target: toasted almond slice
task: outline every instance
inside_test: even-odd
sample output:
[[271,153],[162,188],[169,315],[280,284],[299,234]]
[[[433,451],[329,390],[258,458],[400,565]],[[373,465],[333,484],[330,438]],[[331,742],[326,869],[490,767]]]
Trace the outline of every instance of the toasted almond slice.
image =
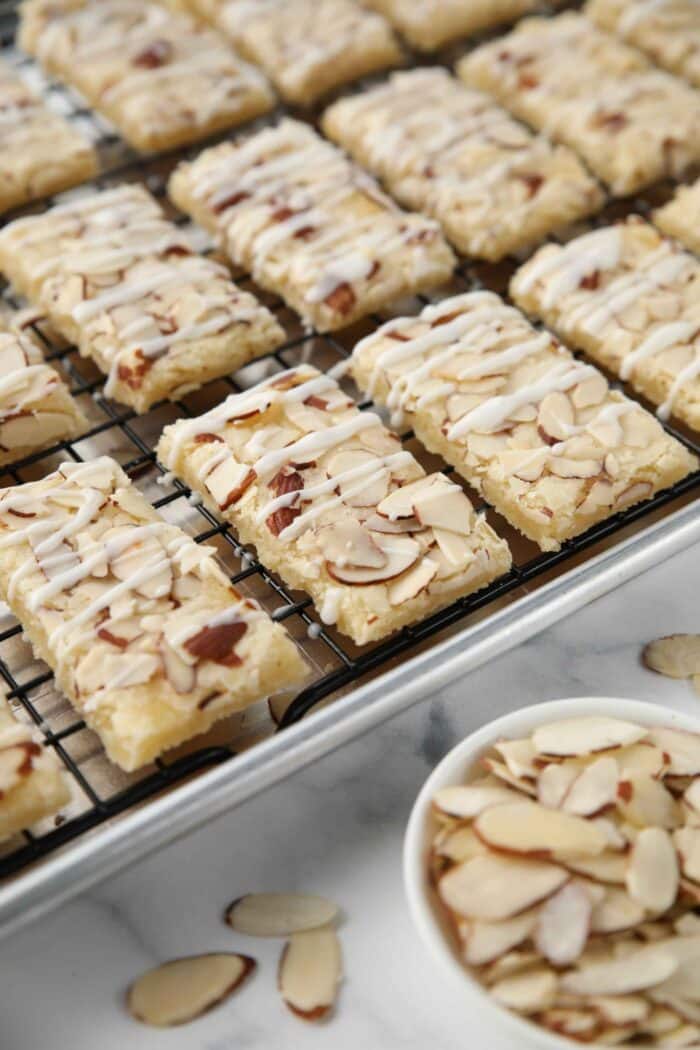
[[536,1013],[552,1005],[555,999],[557,987],[557,978],[553,971],[546,969],[537,969],[515,976],[506,978],[493,985],[490,990],[496,1001],[512,1010],[526,1014]]
[[332,927],[327,926],[293,934],[284,949],[280,961],[278,982],[282,998],[291,1011],[306,1020],[319,1020],[326,1017],[332,1010],[336,999],[338,986],[342,976],[342,959],[339,939]]
[[581,816],[589,816],[594,815],[615,802],[618,778],[618,765],[613,757],[603,756],[584,769],[572,784],[562,803],[562,809],[566,812]]
[[572,871],[586,876],[598,882],[606,884],[625,884],[627,871],[627,858],[621,853],[606,852],[594,857],[572,858],[566,861],[566,866]]
[[535,779],[539,772],[538,767],[534,764],[535,750],[529,737],[515,740],[504,740],[496,742],[494,747],[503,759],[512,775],[518,779],[525,778]]
[[173,960],[148,971],[132,983],[127,993],[127,1008],[136,1020],[157,1027],[168,1027],[186,1023],[200,1016],[220,1003],[236,990],[255,967],[255,961],[251,957],[230,953],[213,953]]
[[673,678],[687,678],[700,673],[700,634],[676,634],[658,639],[647,644],[643,650],[642,657],[645,664],[649,669]]
[[627,746],[641,740],[646,734],[646,729],[629,722],[603,716],[592,716],[565,720],[538,727],[532,735],[532,741],[537,753],[544,755],[561,756],[574,756],[590,754],[614,748]]
[[561,807],[570,788],[579,775],[579,771],[574,765],[551,763],[542,769],[537,780],[537,797],[540,804],[555,809]]
[[648,827],[641,830],[631,850],[626,882],[630,896],[643,907],[653,912],[663,912],[669,909],[675,901],[678,890],[679,876],[678,863],[675,849],[669,833],[662,828]]
[[561,987],[564,992],[584,996],[614,996],[641,991],[659,985],[673,974],[677,968],[677,961],[659,945],[651,945],[619,958],[584,964],[578,969],[565,974],[561,979]]
[[589,931],[592,909],[589,897],[581,886],[572,882],[565,884],[541,906],[534,939],[536,948],[550,962],[556,966],[567,966],[579,958],[585,946]]
[[591,1000],[590,1005],[606,1024],[622,1027],[642,1024],[651,1014],[651,1005],[643,996],[631,995],[625,996],[600,996]]
[[630,897],[625,890],[614,887],[606,887],[605,897],[594,906],[591,922],[591,929],[592,933],[607,934],[619,932],[631,929],[643,922],[646,916],[644,908]]
[[617,790],[617,807],[624,819],[639,828],[658,827],[673,829],[680,821],[680,811],[673,797],[661,782],[645,773],[632,773],[619,782]]
[[700,734],[670,728],[654,727],[649,732],[649,739],[664,752],[669,756],[668,773],[679,776],[700,774]]
[[287,937],[292,934],[317,928],[331,923],[338,916],[338,907],[328,899],[315,895],[284,893],[261,893],[245,895],[233,901],[226,911],[225,922],[239,933],[260,937]]
[[683,875],[687,878],[700,883],[700,829],[684,827],[676,830],[673,834],[673,840],[680,857]]
[[447,815],[462,819],[471,819],[477,816],[484,810],[492,806],[520,800],[516,792],[504,786],[458,785],[453,785],[439,790],[434,797],[434,805],[441,811]]
[[473,857],[487,852],[487,848],[478,838],[470,827],[460,827],[455,830],[451,830],[444,839],[434,845],[438,855],[446,858],[456,863],[460,863]]
[[525,778],[513,775],[508,766],[486,756],[483,760],[484,766],[495,776],[504,781],[523,793],[534,797],[536,794],[536,788],[533,782]]
[[556,853],[559,857],[597,855],[605,850],[606,842],[604,835],[591,823],[580,817],[547,808],[536,802],[523,801],[497,806],[480,814],[474,823],[474,831],[490,848],[528,855],[543,856]]
[[453,868],[440,880],[438,892],[445,905],[457,914],[470,918],[493,922],[508,919],[523,912],[554,893],[570,876],[561,868],[549,863],[486,854],[471,859]]
[[488,922],[474,921],[467,924],[464,958],[467,963],[476,966],[487,964],[503,956],[512,949],[516,947],[532,934],[537,922],[538,913],[536,909],[532,909],[513,918],[499,922]]

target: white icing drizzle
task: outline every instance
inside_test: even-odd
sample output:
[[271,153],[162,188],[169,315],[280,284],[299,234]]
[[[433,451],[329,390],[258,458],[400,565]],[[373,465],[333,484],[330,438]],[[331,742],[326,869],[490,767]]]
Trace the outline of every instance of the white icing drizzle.
[[517,277],[516,284],[519,293],[528,294],[539,281],[548,280],[542,297],[545,308],[551,307],[561,298],[569,294],[578,287],[582,279],[594,272],[613,269],[619,265],[622,248],[622,233],[618,227],[613,226],[594,231],[574,240],[563,248],[554,248],[550,253],[544,252],[533,260]]
[[319,616],[323,624],[328,626],[336,624],[340,607],[343,597],[343,591],[340,587],[331,586],[326,591],[319,612]]

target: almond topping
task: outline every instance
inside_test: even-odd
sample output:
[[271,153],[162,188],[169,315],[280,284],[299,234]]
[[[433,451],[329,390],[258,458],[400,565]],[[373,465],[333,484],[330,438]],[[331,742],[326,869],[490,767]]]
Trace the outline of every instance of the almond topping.
[[679,634],[661,638],[646,644],[641,657],[649,669],[670,677],[679,679],[691,677],[700,674],[700,634]]
[[239,666],[242,662],[240,657],[235,651],[235,646],[245,634],[247,630],[247,624],[241,620],[227,623],[205,626],[184,643],[185,650],[198,660],[209,660],[230,667]]

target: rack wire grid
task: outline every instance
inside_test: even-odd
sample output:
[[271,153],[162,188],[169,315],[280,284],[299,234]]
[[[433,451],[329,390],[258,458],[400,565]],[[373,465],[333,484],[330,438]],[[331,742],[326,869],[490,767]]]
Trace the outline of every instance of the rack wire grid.
[[[216,726],[211,732],[133,775],[124,774],[107,761],[96,737],[54,687],[51,672],[34,658],[18,624],[8,613],[0,620],[0,674],[18,716],[31,719],[65,767],[75,788],[73,801],[63,814],[13,838],[0,852],[0,879],[8,878],[87,833],[215,764],[231,761],[242,750],[302,719],[311,711],[434,642],[492,612],[681,505],[698,497],[700,470],[649,501],[618,514],[564,545],[560,551],[544,554],[517,533],[464,483],[468,495],[510,545],[514,556],[513,570],[490,586],[382,642],[360,649],[317,620],[310,598],[289,589],[241,546],[228,526],[217,519],[178,480],[170,481],[156,462],[154,446],[164,425],[179,417],[195,415],[274,372],[307,360],[323,370],[349,355],[355,341],[387,317],[372,317],[342,333],[323,335],[305,329],[281,301],[258,289],[247,275],[233,273],[238,282],[258,295],[277,315],[289,336],[282,347],[231,377],[213,383],[178,402],[159,405],[142,417],[102,396],[103,376],[72,347],[60,344],[37,317],[26,318],[49,359],[65,377],[90,420],[88,433],[0,469],[0,487],[25,482],[45,475],[67,457],[77,462],[101,454],[113,455],[165,518],[185,529],[196,541],[212,545],[231,580],[283,623],[306,652],[315,673],[313,682],[298,695],[260,704]],[[50,106],[83,128],[98,148],[104,173],[77,192],[86,192],[124,181],[142,181],[180,225],[190,230],[196,247],[211,253],[212,242],[169,205],[165,193],[167,177],[177,160],[203,147],[145,159],[131,152],[109,126],[69,89],[46,80],[34,63],[14,50],[15,0],[0,0],[0,41],[3,57],[43,94]],[[516,260],[495,266],[462,260],[451,285],[436,296],[485,287],[504,294]],[[633,211],[645,212],[669,196],[671,186],[661,186],[637,200],[611,203],[595,221],[599,224]],[[402,440],[428,469],[446,469],[407,433]],[[699,455],[699,440],[681,427],[667,424],[666,429]],[[419,309],[427,299],[420,297],[398,307],[396,313]],[[1,295],[13,310],[24,307],[6,287]],[[44,210],[51,199],[23,211]],[[455,53],[442,55],[441,61],[450,63]]]

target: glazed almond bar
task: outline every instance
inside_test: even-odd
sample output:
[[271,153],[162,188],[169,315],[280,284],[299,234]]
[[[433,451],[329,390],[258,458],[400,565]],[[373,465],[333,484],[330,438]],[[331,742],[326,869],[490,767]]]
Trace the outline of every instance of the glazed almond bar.
[[75,437],[87,429],[87,421],[65,384],[55,369],[45,362],[37,346],[29,336],[18,332],[0,330],[0,466],[20,459],[59,441]]
[[36,57],[47,71],[76,88],[98,112],[113,122],[127,141],[138,150],[149,151],[169,149],[199,140],[225,128],[238,125],[272,109],[275,99],[261,74],[241,60],[216,34],[183,14],[146,0],[27,0],[23,6],[20,45]]
[[700,253],[700,180],[689,186],[683,186],[678,189],[670,202],[654,212],[653,217],[654,224],[667,234],[674,237],[694,253]]
[[376,0],[365,0],[367,5],[382,13],[403,34],[413,47],[421,51],[432,51],[453,40],[514,20],[538,6],[537,0],[471,0],[467,3],[463,0]]
[[110,759],[126,770],[137,769],[168,749],[208,729],[214,722],[280,689],[298,686],[305,676],[306,663],[285,631],[233,586],[215,562],[212,548],[198,546],[183,531],[161,519],[113,460],[104,457],[85,464],[65,463],[43,480],[0,491],[0,592],[21,623],[37,655],[53,669],[58,685],[101,740]]
[[41,819],[55,814],[71,800],[67,779],[55,755],[43,745],[38,735],[30,725],[17,719],[6,699],[0,695],[0,842],[29,827]]
[[537,137],[484,94],[466,89],[443,69],[432,68],[394,74],[389,81],[363,93],[341,99],[325,112],[322,124],[327,135],[349,151],[356,161],[379,177],[402,205],[427,213],[439,221],[447,237],[460,252],[494,261],[543,239],[549,233],[596,211],[603,203],[603,193],[572,151]]
[[352,0],[251,0],[190,0],[191,7],[231,39],[243,55],[262,68],[283,97],[291,103],[308,106],[330,90],[369,74],[397,64],[402,60],[402,52],[388,23],[380,16],[364,9]]
[[453,270],[455,259],[434,221],[399,210],[379,189],[374,181],[304,123],[286,120],[239,142],[226,142],[202,152],[194,161],[181,163],[170,178],[169,193],[175,203],[207,229],[217,234],[235,262],[252,273],[260,285],[281,295],[303,318],[322,332],[340,328],[404,295],[418,292],[445,282]]
[[55,328],[108,376],[104,392],[142,413],[162,398],[174,399],[212,379],[234,371],[280,344],[285,335],[272,314],[248,293],[233,284],[225,267],[193,253],[182,233],[163,214],[157,202],[140,186],[124,186],[59,206],[43,214],[17,220],[0,232],[0,265],[15,285],[45,311]]
[[624,508],[645,499],[682,478],[698,465],[693,456],[641,407],[610,387],[596,368],[578,361],[549,333],[535,330],[523,316],[491,292],[481,291],[461,295],[426,307],[420,315],[391,320],[358,344],[352,355],[352,373],[361,389],[393,411],[392,421],[409,423],[423,444],[455,467],[507,520],[544,550],[556,550],[565,541]]
[[511,295],[526,312],[541,318],[563,338],[586,353],[659,407],[657,415],[666,420],[673,414],[694,429],[700,431],[700,262],[636,215],[623,222],[584,235],[564,245],[547,244],[512,277]]
[[462,489],[442,474],[427,474],[374,413],[361,412],[333,379],[308,366],[299,366],[235,396],[196,420],[181,420],[166,428],[158,447],[159,459],[204,498],[211,510],[233,524],[242,541],[255,545],[262,564],[278,573],[290,587],[309,592],[324,623],[333,624],[360,645],[381,638],[407,624],[416,622],[487,584],[510,569],[510,550],[480,515],[476,515]]
[[700,12],[697,0],[589,0],[585,10],[588,17],[603,29],[614,32],[627,42],[641,49],[656,63],[674,73],[681,75],[700,87]]
[[0,212],[67,188],[91,178],[97,172],[97,158],[93,146],[66,120],[49,110],[44,103],[13,70],[0,62]]
[[471,86],[491,93],[521,119],[577,151],[592,170],[617,195],[627,195],[665,176],[677,176],[700,159],[700,94],[668,74],[652,68],[644,55],[595,27],[579,13],[567,13],[557,17],[525,19],[511,34],[476,48],[459,63],[458,73]]

